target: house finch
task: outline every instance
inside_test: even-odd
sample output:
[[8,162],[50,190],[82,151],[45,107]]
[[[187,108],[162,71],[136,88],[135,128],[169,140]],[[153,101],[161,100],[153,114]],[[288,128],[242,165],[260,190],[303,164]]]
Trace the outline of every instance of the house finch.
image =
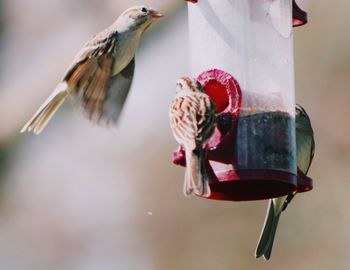
[[[300,105],[296,105],[296,137],[297,159],[297,165],[299,170],[306,175],[310,167],[314,155],[315,145],[313,131],[310,120],[305,110]],[[289,195],[277,198],[270,199],[266,218],[256,251],[256,258],[263,256],[267,260],[270,258],[277,227],[280,216],[294,196],[294,194],[289,194]]]
[[205,146],[207,142],[212,135],[216,126],[216,109],[214,103],[207,94],[205,94],[204,89],[198,81],[191,78],[185,77],[178,80],[176,86],[176,96],[170,106],[169,116],[171,129],[176,140],[185,150],[186,162],[186,168],[184,186],[184,191],[185,195],[194,194],[207,197],[210,196],[210,189],[204,164],[205,150]]
[[89,119],[98,122],[103,119],[108,123],[116,123],[122,109],[132,82],[134,70],[134,57],[142,35],[147,28],[157,19],[164,15],[153,9],[143,6],[137,6],[128,9],[122,13],[114,23],[106,29],[96,35],[89,41],[85,45],[78,53],[62,79],[53,92],[23,128],[21,132],[29,131],[39,134],[69,94],[73,95],[80,103]]

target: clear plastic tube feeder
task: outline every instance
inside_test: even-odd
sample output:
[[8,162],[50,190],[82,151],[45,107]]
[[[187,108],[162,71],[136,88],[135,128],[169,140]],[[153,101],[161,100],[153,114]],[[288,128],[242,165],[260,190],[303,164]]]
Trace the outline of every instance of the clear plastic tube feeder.
[[[206,167],[210,180],[211,194],[210,199],[241,201],[272,198],[298,191],[297,167],[296,162],[295,113],[294,69],[293,56],[293,23],[300,25],[306,22],[306,13],[297,8],[293,0],[199,0],[188,4],[191,76],[198,78],[208,94],[215,102],[219,115],[219,122],[215,133],[208,143],[207,162]],[[174,163],[185,165],[181,151],[174,153]],[[310,179],[304,179],[302,191],[312,189],[312,183]]]

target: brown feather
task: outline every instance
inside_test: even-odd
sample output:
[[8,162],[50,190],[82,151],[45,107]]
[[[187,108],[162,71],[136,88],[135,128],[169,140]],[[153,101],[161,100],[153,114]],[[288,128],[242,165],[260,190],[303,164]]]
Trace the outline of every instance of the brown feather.
[[[95,59],[105,54],[113,54],[113,58],[117,57],[114,54],[117,43],[118,32],[110,30],[112,29],[107,28],[93,37],[90,41],[87,42],[84,46],[77,54],[74,59],[72,63],[67,70],[63,79],[63,81],[70,81],[71,78],[84,63],[88,62],[88,65],[92,63],[88,60]],[[85,72],[78,71],[78,74],[85,73]]]
[[89,74],[90,77],[93,70],[93,66],[92,60],[88,60],[76,66],[74,72],[71,73],[70,77],[66,80],[69,85],[74,85],[75,87],[79,87],[81,83]]
[[96,115],[99,119],[103,114],[103,104],[106,97],[106,93],[109,80],[112,71],[113,59],[107,56],[102,56],[104,57],[100,57],[100,63],[97,68],[93,76],[92,80],[85,91],[87,92],[87,99],[85,102],[84,107],[88,114],[90,119]]
[[177,94],[170,107],[169,117],[171,129],[176,140],[185,149],[186,155],[186,169],[184,187],[184,191],[185,195],[189,195],[193,193],[202,196],[210,196],[210,190],[204,165],[205,145],[212,135],[216,126],[216,111],[215,106],[208,95],[203,92],[201,86],[197,84],[195,80],[188,78],[182,78],[182,80],[178,85]]

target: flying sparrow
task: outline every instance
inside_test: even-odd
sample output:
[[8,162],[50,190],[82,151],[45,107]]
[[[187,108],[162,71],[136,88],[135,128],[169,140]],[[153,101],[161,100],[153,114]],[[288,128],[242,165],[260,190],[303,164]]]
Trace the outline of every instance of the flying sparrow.
[[93,37],[78,53],[54,91],[22,129],[21,132],[32,131],[37,134],[41,132],[68,95],[74,96],[82,106],[85,113],[90,120],[97,122],[104,120],[108,123],[116,123],[120,114],[132,83],[135,63],[134,58],[142,35],[147,28],[157,19],[164,15],[151,8],[144,6],[137,6],[130,8],[123,12],[113,24]]
[[177,81],[176,88],[176,94],[175,98],[171,104],[169,114],[170,125],[173,135],[178,143],[185,149],[186,163],[186,168],[184,186],[184,191],[185,195],[189,195],[194,194],[206,197],[210,196],[210,189],[204,164],[205,150],[206,143],[212,135],[216,126],[216,109],[214,103],[205,92],[201,84],[195,79],[187,77],[183,77]]
[[[304,109],[300,105],[296,105],[296,138],[297,160],[297,165],[299,170],[306,175],[307,174],[314,156],[315,147],[314,134],[309,117]],[[255,254],[256,258],[263,256],[267,260],[270,258],[279,219],[281,214],[286,208],[289,203],[293,198],[295,194],[294,193],[278,198],[270,199],[267,214],[264,225]]]

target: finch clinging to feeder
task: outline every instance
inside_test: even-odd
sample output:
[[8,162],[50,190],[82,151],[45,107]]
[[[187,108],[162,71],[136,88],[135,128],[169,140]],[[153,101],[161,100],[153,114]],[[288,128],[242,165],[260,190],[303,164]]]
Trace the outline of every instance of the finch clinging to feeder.
[[206,143],[212,135],[216,126],[216,109],[214,103],[206,93],[200,83],[194,79],[185,77],[178,80],[176,86],[176,94],[175,98],[171,104],[169,114],[171,129],[176,140],[185,150],[186,160],[186,168],[184,186],[184,191],[185,195],[189,195],[194,194],[206,197],[210,196],[210,189],[204,164],[205,148]]
[[128,9],[122,13],[114,23],[88,41],[78,53],[62,79],[53,92],[23,128],[20,132],[31,131],[39,135],[53,115],[62,104],[67,96],[70,94],[77,97],[83,108],[90,120],[99,121],[103,119],[108,123],[116,123],[122,109],[132,82],[134,70],[134,57],[142,35],[147,28],[157,19],[164,15],[153,9],[143,6],[137,6]]
[[[304,109],[300,105],[296,105],[296,137],[297,159],[297,164],[298,168],[303,174],[307,174],[314,156],[315,146],[313,131],[309,117]],[[270,200],[264,227],[257,246],[256,255],[257,258],[263,256],[267,260],[270,258],[277,227],[280,216],[294,196],[294,193],[286,196],[275,198]]]

